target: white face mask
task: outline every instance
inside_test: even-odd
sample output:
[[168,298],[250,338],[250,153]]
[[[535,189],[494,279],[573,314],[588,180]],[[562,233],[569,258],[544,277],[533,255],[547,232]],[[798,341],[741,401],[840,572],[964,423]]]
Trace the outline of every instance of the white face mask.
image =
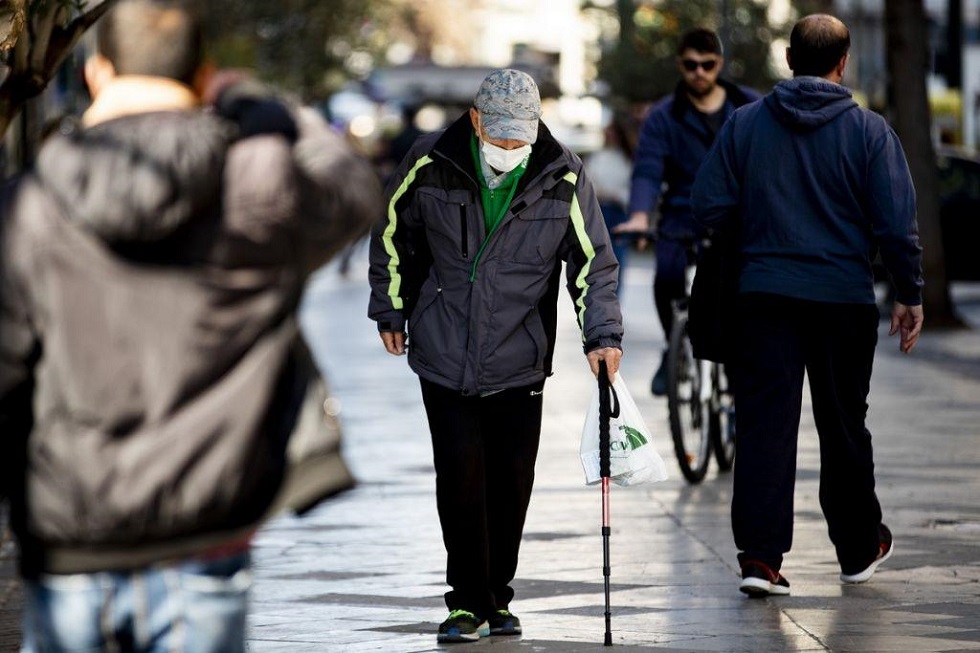
[[483,141],[481,146],[481,150],[488,165],[497,170],[503,172],[509,172],[516,168],[531,152],[531,145],[527,144],[518,148],[510,150],[505,149],[487,142]]

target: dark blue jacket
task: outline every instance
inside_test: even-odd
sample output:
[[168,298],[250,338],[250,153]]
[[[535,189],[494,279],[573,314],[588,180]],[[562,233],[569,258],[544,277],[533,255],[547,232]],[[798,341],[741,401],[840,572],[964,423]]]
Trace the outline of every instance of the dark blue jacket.
[[899,139],[881,116],[857,106],[847,88],[818,77],[800,77],[780,82],[764,100],[736,111],[720,132],[696,179],[692,194],[694,217],[704,227],[738,226],[741,257],[740,292],[764,292],[823,302],[874,303],[872,262],[877,250],[895,282],[898,302],[909,305],[921,304],[921,249],[918,239],[914,188]]
[[[698,169],[713,141],[714,135],[688,98],[681,82],[673,95],[654,105],[641,128],[635,157],[629,208],[629,212],[641,211],[652,212],[657,206],[663,183],[667,185],[660,207],[659,236],[667,238],[689,238],[696,233],[689,202],[691,187]],[[725,121],[738,107],[761,98],[754,90],[719,80],[718,85],[725,87],[727,98],[721,110]]]

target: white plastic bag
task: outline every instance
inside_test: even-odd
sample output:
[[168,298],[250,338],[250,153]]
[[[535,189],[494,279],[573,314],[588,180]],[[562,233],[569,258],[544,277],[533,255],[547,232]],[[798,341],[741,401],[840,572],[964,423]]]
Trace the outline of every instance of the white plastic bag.
[[[667,474],[664,462],[651,443],[651,434],[634,402],[622,377],[617,372],[612,387],[610,429],[610,479],[621,487],[666,480]],[[586,477],[586,484],[591,485],[600,482],[599,443],[599,389],[597,384],[584,424],[580,449],[580,455]]]

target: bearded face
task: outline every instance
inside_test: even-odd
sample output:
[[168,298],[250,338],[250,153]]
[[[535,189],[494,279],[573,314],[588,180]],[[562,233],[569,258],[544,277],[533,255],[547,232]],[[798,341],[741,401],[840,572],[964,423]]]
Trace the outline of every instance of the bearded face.
[[677,66],[689,94],[695,97],[703,97],[714,89],[723,64],[723,58],[717,54],[703,53],[693,49],[686,49],[677,59]]

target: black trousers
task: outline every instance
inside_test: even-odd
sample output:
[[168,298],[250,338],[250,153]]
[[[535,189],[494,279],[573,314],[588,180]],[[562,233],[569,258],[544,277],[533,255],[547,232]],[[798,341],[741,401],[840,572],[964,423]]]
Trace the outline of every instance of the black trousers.
[[507,390],[484,397],[466,397],[452,390],[421,379],[422,395],[431,431],[436,475],[437,505],[447,557],[447,582],[452,589],[444,596],[449,609],[466,609],[484,618],[495,610],[507,608],[515,593],[510,586],[516,572],[520,543],[532,489],[541,428],[543,383]]
[[653,286],[654,302],[664,333],[665,340],[669,342],[670,335],[673,324],[673,302],[684,298],[686,294],[686,283],[685,274],[689,256],[687,241],[667,238],[659,238],[655,244],[656,267]]
[[875,492],[874,468],[871,435],[865,423],[879,316],[875,305],[822,303],[764,294],[740,294],[736,319],[738,344],[733,363],[738,424],[732,510],[733,531],[740,561],[759,560],[778,570],[792,544],[794,495],[798,433],[801,412],[804,370],[808,376],[820,450],[820,502],[842,571],[852,574],[866,567],[878,553],[881,508]]

